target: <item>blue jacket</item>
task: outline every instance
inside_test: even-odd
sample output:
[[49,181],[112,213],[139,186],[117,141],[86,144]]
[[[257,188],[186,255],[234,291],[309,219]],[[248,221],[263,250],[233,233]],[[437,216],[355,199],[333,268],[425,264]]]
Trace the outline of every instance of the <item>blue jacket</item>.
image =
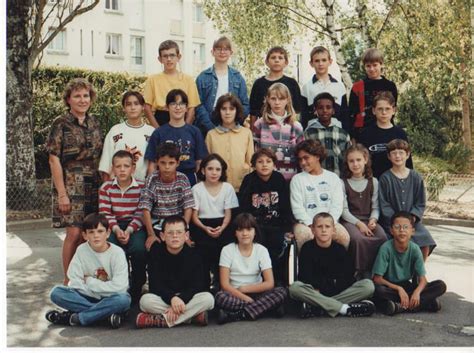
[[[214,69],[214,65],[213,65],[200,73],[196,80],[196,83],[201,103],[196,110],[196,115],[195,124],[204,134],[216,127],[212,121],[212,116],[213,106],[216,99],[218,80]],[[237,96],[240,100],[243,106],[245,118],[249,113],[249,102],[247,94],[247,89],[245,80],[242,76],[239,71],[229,66],[228,68],[229,86],[229,92]]]

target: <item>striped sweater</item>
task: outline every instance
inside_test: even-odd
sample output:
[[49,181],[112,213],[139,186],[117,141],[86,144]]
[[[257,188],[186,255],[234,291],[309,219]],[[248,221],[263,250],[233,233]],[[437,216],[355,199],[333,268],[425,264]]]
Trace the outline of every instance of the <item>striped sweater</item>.
[[123,192],[120,188],[117,179],[115,178],[111,181],[104,182],[100,188],[99,193],[99,212],[105,214],[108,220],[110,229],[111,229],[120,222],[129,222],[128,226],[132,227],[134,232],[138,230],[142,227],[142,211],[138,209],[138,205],[141,191],[145,184],[132,178],[132,182],[128,188]]

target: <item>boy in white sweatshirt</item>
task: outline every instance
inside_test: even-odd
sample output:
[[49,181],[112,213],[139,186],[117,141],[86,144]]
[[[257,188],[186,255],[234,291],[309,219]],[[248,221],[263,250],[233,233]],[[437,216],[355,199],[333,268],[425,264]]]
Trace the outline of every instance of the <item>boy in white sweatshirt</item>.
[[106,319],[112,328],[120,327],[122,320],[122,314],[130,308],[131,298],[127,292],[128,284],[128,265],[123,250],[119,247],[106,241],[110,232],[105,215],[94,213],[85,217],[83,225],[83,236],[86,241],[78,247],[68,269],[67,273],[69,280],[68,286],[59,285],[54,287],[50,294],[51,302],[68,311],[51,310],[46,313],[46,319],[54,324],[75,326],[80,325],[90,325],[100,320]]

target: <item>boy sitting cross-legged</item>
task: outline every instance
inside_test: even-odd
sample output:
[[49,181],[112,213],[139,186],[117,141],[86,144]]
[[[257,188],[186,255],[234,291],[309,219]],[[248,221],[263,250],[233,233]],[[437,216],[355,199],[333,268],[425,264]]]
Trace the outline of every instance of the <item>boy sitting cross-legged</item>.
[[[377,306],[387,315],[391,315],[405,311],[414,311],[423,310],[435,312],[439,311],[441,307],[438,297],[446,292],[446,284],[440,280],[427,282],[426,275],[422,253],[417,245],[410,240],[415,231],[415,224],[413,215],[405,211],[399,211],[391,217],[391,232],[393,239],[386,242],[380,247],[373,269],[373,279],[376,285],[375,296]],[[413,280],[416,275],[417,279]]]
[[142,212],[137,208],[144,183],[136,180],[133,176],[135,169],[135,165],[132,153],[124,150],[119,150],[113,155],[112,162],[112,171],[115,176],[113,180],[107,181],[102,185],[99,191],[99,212],[105,214],[109,223],[109,227],[111,231],[110,242],[121,247],[130,258],[132,271],[131,275],[130,292],[132,299],[132,303],[138,303],[141,295],[143,285],[146,281],[146,250],[145,246],[146,236],[146,232],[142,229]]
[[326,313],[332,317],[339,315],[354,317],[369,316],[373,314],[375,310],[374,304],[368,300],[374,292],[374,283],[369,279],[364,279],[356,282],[353,275],[354,271],[351,258],[343,246],[333,241],[333,234],[335,230],[335,223],[333,217],[328,213],[323,212],[314,216],[311,228],[314,234],[314,239],[307,242],[303,245],[299,257],[299,267],[298,280],[289,287],[290,297],[303,302],[300,316],[304,318],[315,316],[321,316]]
[[107,239],[110,233],[105,215],[94,213],[85,217],[82,234],[86,242],[79,246],[69,266],[67,273],[69,280],[68,286],[59,285],[54,287],[50,294],[51,301],[57,305],[67,310],[63,312],[56,310],[46,312],[46,319],[54,324],[77,326],[82,325],[87,326],[106,318],[113,329],[120,327],[122,320],[122,314],[129,309],[131,300],[127,292],[128,282],[128,267],[124,252],[117,246],[108,242]]
[[179,216],[170,216],[164,220],[160,236],[164,243],[154,243],[150,250],[148,271],[149,277],[149,293],[143,295],[140,301],[140,308],[143,312],[138,314],[136,321],[137,328],[158,327],[171,327],[189,321],[200,326],[207,326],[207,311],[214,307],[214,298],[209,292],[205,292],[204,274],[202,261],[192,248],[188,247],[185,243],[189,236],[186,220]]

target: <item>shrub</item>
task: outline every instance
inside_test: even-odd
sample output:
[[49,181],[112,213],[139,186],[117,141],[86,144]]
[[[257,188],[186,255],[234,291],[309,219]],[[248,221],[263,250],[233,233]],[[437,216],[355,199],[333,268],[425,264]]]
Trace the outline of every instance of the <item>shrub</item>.
[[50,177],[50,172],[48,164],[48,157],[44,145],[49,133],[51,124],[54,119],[66,111],[66,107],[63,102],[62,95],[65,86],[72,78],[83,77],[93,84],[98,97],[91,107],[90,113],[99,119],[104,137],[113,125],[121,121],[123,117],[121,102],[122,94],[128,90],[134,90],[143,91],[143,85],[146,77],[140,76],[134,76],[127,74],[92,71],[88,70],[43,67],[34,70],[32,74],[33,94],[33,104],[32,115],[34,131],[35,159],[37,178],[41,179]]

